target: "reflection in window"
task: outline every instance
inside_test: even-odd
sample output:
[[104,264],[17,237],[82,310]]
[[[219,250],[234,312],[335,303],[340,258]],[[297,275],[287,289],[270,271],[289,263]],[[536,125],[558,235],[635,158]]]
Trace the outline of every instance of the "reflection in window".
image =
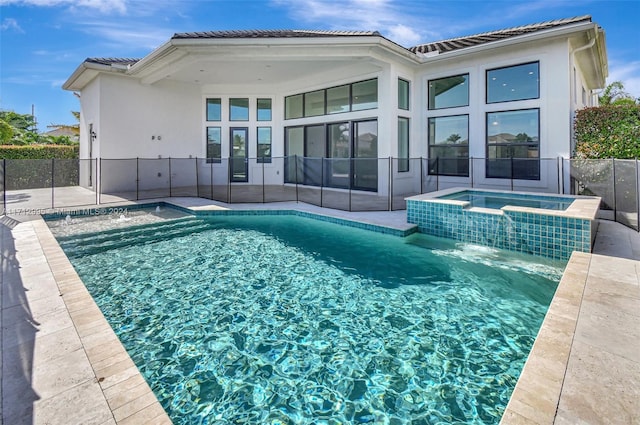
[[345,85],[341,86],[327,89],[327,114],[332,114],[336,113],[347,112],[350,110],[349,93],[349,85]]
[[272,121],[272,100],[268,98],[263,99],[257,99],[257,121]]
[[398,109],[409,110],[409,90],[410,86],[408,81],[402,79],[398,79]]
[[207,134],[206,155],[208,163],[221,163],[221,127],[207,127]]
[[320,90],[313,92],[305,93],[304,98],[304,117],[316,116],[325,114],[325,107],[324,90]]
[[399,117],[398,120],[398,168],[397,172],[405,172],[409,171],[409,118]]
[[372,80],[370,80],[352,84],[352,111],[364,110],[369,109],[377,108],[378,97],[377,84],[377,78]]
[[465,176],[469,176],[469,154],[468,115],[460,115],[458,116],[437,117],[429,118],[428,125],[429,163],[429,174],[436,175]]
[[285,98],[285,119],[301,118],[303,115],[303,94],[299,94],[297,95],[289,96]]
[[221,121],[221,98],[211,98],[207,100],[206,109],[207,121]]
[[229,98],[230,116],[230,121],[245,121],[249,120],[249,99],[245,98]]
[[539,109],[522,110],[487,113],[487,177],[494,178],[507,178],[531,180],[539,180],[540,176],[539,156]]
[[428,110],[457,107],[469,106],[469,74],[464,74],[455,76],[437,79],[433,80],[429,80],[428,87],[429,99]]
[[539,98],[539,62],[525,64],[489,70],[486,72],[487,78],[487,103],[491,103],[531,99]]
[[271,163],[271,159],[272,131],[271,127],[257,127],[257,163]]

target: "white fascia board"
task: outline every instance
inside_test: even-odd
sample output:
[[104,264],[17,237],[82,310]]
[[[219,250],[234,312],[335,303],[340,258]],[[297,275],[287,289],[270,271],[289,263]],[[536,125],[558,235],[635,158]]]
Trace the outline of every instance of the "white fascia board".
[[72,74],[61,87],[65,90],[76,91],[80,91],[101,72],[114,72],[114,70],[111,66],[107,65],[84,61],[84,62],[80,64]]

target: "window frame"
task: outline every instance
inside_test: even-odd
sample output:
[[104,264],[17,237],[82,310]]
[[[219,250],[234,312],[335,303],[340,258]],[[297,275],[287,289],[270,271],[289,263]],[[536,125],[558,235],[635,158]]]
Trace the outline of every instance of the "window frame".
[[[398,119],[397,156],[398,154],[397,169],[397,173],[410,172],[410,118],[401,116],[399,116]],[[406,149],[406,155],[401,155],[401,129],[400,122],[406,122],[406,142],[403,138],[403,147],[406,143],[405,151]]]
[[[470,135],[470,114],[465,113],[461,114],[427,117],[427,138],[428,160],[428,174],[431,175],[445,176],[460,177],[469,177],[470,173],[469,166],[469,162],[470,158],[469,153],[470,143],[469,139]],[[436,120],[444,118],[454,118],[456,117],[466,117],[466,123],[467,127],[466,131],[467,139],[467,143],[463,145],[453,145],[432,143],[430,127],[431,125],[431,120]],[[438,155],[434,158],[432,154],[432,149],[440,147],[461,148],[466,147],[467,151],[466,159],[467,163],[466,172],[458,173],[440,172],[439,161]],[[432,170],[431,163],[435,160],[436,162],[435,172]],[[453,158],[442,158],[445,159],[454,159],[465,160],[465,157],[457,157]]]
[[[222,126],[206,126],[206,140],[205,149],[206,163],[222,163]],[[209,130],[218,129],[219,141],[216,143],[210,142],[209,135]],[[209,156],[209,149],[210,145],[218,145],[219,149],[218,156]]]
[[[273,132],[271,126],[257,126],[256,129],[256,163],[271,163],[272,161]],[[261,143],[261,130],[269,130],[269,143]],[[260,156],[260,145],[266,145],[268,144],[269,148],[269,156]]]
[[[206,104],[205,102],[206,108],[205,112],[206,116],[206,121],[209,122],[218,122],[222,121],[222,99],[220,98],[206,98]],[[209,101],[218,101],[217,105],[218,109],[218,118],[210,118],[210,105],[213,103]]]
[[[410,81],[402,78],[398,78],[398,106],[397,104],[398,109],[408,111],[410,110],[411,101],[410,98]],[[401,94],[401,90],[403,93],[406,89],[405,97],[406,97],[406,108],[401,102],[402,97]],[[404,87],[400,87],[404,83],[406,83]]]
[[[487,178],[527,180],[532,181],[538,181],[541,179],[540,172],[540,166],[541,160],[540,147],[541,143],[540,136],[541,125],[540,118],[540,107],[528,108],[493,111],[485,112],[485,125],[486,129],[485,136],[486,162],[485,177]],[[495,114],[517,112],[523,112],[526,111],[537,111],[537,142],[515,142],[489,143],[489,118],[490,114]],[[507,158],[490,158],[490,148],[493,147],[526,147],[537,146],[537,158],[521,157],[516,157],[512,156]],[[516,160],[537,160],[537,171],[532,178],[523,178],[518,176],[514,176],[513,163],[514,158]],[[510,177],[506,177],[490,173],[490,160],[511,159]]]
[[[540,99],[540,61],[536,60],[512,65],[498,67],[485,70],[485,103],[489,105],[494,104],[513,102],[517,102],[531,100]],[[537,95],[534,97],[528,97],[512,99],[502,100],[489,101],[489,90],[490,72],[515,68],[523,66],[531,65],[536,63],[537,67],[537,74],[536,85]]]
[[[468,107],[470,103],[470,72],[464,73],[437,78],[429,79],[427,81],[427,109],[430,111],[436,111],[450,109],[455,108],[459,108]],[[455,78],[458,77],[466,77],[465,81],[466,85],[466,103],[457,105],[439,107],[435,106],[435,95],[434,98],[434,104],[432,107],[431,96],[431,84],[434,82],[448,79]]]
[[[250,117],[250,103],[249,98],[228,98],[229,114],[229,122],[244,122],[249,121]],[[234,118],[233,109],[234,107],[238,108],[241,106],[233,105],[233,100],[240,100],[246,103],[246,118],[244,118],[245,114],[242,115],[242,118]]]
[[[257,98],[256,101],[256,121],[263,122],[267,122],[272,121],[273,117],[273,102],[271,98]],[[263,102],[268,101],[269,105],[269,109],[261,108],[260,105],[261,101]],[[268,119],[261,118],[261,111],[268,111]]]

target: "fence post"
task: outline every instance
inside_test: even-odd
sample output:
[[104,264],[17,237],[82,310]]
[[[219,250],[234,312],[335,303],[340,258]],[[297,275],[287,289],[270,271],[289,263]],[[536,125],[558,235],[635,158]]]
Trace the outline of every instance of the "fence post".
[[612,175],[613,183],[612,181],[613,191],[613,200],[614,218],[614,222],[618,222],[617,215],[617,205],[616,184],[616,177],[615,162],[615,158],[611,158],[612,160]]
[[638,161],[636,157],[635,162],[635,184],[636,194],[637,212],[636,210],[637,219],[636,223],[637,231],[640,232],[640,201],[639,196],[640,196],[638,184]]
[[[95,179],[95,175],[92,168],[93,166],[93,160],[89,158],[89,164],[90,170],[89,170],[92,177],[91,182],[93,186],[95,194],[96,205],[100,204],[99,203],[98,188],[98,183]],[[97,158],[95,159],[96,165],[96,171],[97,173],[98,165],[98,160]]]
[[6,204],[7,206],[6,199],[6,158],[2,158],[3,164],[3,180],[2,178],[3,186],[3,212],[6,216],[7,214],[7,209]]
[[227,202],[232,204],[231,199],[231,177],[233,172],[232,168],[234,165],[230,156],[229,158],[227,158],[227,188]]
[[561,156],[557,157],[557,163],[558,183],[558,194],[562,194],[561,188],[563,184],[563,177],[564,179],[563,172],[563,160]]
[[55,179],[54,174],[55,176],[55,160],[56,159],[52,158],[51,175],[51,188],[52,192],[51,199],[51,207],[53,210],[54,206],[54,199],[55,193],[54,195],[55,189]]
[[265,203],[265,179],[264,164],[265,160],[263,155],[262,160],[262,203]]
[[294,167],[295,173],[294,171],[295,179],[295,186],[296,198],[296,202],[299,202],[298,193],[298,168],[297,159],[297,155],[298,154],[294,155]]
[[511,190],[512,192],[514,187],[513,184],[513,155],[510,159],[510,182]]
[[[98,205],[100,204],[101,200],[102,180],[102,159],[100,156],[99,161],[99,166],[97,171],[98,173],[99,185],[97,188],[97,189],[99,192],[98,201]],[[96,161],[98,161],[98,160],[97,158]],[[97,162],[97,166],[98,164],[98,162]]]
[[323,207],[323,190],[325,181],[324,178],[324,172],[325,168],[324,161],[324,157],[322,157],[321,160],[321,175],[320,194],[320,207]]
[[136,157],[136,200],[139,200],[139,159],[140,158]]
[[423,182],[424,178],[423,159],[422,157],[419,158],[420,164],[420,194],[424,193],[424,189]]
[[393,211],[393,159],[391,155],[389,158],[389,188],[388,186],[389,199],[388,203],[389,207],[389,211]]
[[472,157],[470,157],[470,179],[471,187],[473,190],[474,184],[474,158]]
[[172,182],[171,163],[171,157],[169,157],[168,160],[169,178],[169,197],[172,197]]
[[210,163],[210,192],[211,198],[213,201],[214,193],[213,194],[214,187],[214,177],[213,160],[210,160],[209,165]]
[[200,197],[199,192],[199,180],[198,163],[198,159],[196,155],[195,160],[195,164],[196,182],[196,196],[199,197]]

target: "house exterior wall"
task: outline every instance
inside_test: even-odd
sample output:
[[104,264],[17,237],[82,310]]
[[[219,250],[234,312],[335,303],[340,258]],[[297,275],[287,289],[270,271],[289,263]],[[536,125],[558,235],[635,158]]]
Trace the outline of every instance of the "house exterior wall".
[[[519,190],[558,191],[558,157],[569,157],[572,151],[572,124],[576,109],[593,105],[593,93],[587,87],[588,76],[583,75],[580,61],[573,52],[584,44],[582,39],[562,35],[515,43],[489,44],[434,56],[426,56],[423,64],[408,59],[399,53],[366,47],[349,50],[356,58],[346,58],[338,52],[332,57],[329,44],[323,52],[327,60],[335,59],[331,66],[317,70],[307,64],[312,59],[324,64],[324,58],[307,57],[304,48],[288,52],[289,73],[293,78],[260,82],[263,68],[242,68],[242,78],[236,78],[234,83],[200,84],[196,79],[185,82],[164,78],[142,77],[120,74],[116,71],[102,72],[83,88],[81,127],[81,158],[88,158],[90,144],[93,158],[102,158],[105,164],[100,171],[105,190],[132,190],[125,181],[141,179],[135,173],[145,173],[143,190],[166,186],[169,179],[180,179],[181,171],[167,170],[166,163],[155,166],[148,160],[141,169],[139,160],[132,175],[132,165],[108,160],[126,158],[207,158],[207,127],[219,127],[221,131],[221,162],[207,161],[216,181],[226,181],[229,176],[229,163],[225,160],[231,156],[231,128],[247,128],[248,184],[285,184],[285,160],[275,160],[286,156],[286,128],[312,125],[377,120],[377,157],[386,159],[378,161],[378,194],[386,195],[392,183],[394,193],[418,193],[424,190],[422,182],[429,179],[436,180],[439,189],[463,185],[472,185],[500,189],[508,188],[511,178],[486,178],[488,150],[487,113],[527,110],[539,110],[539,121],[537,156],[540,160],[539,179],[517,181]],[[378,105],[374,109],[285,120],[285,97],[359,82],[376,78],[378,86]],[[463,177],[429,174],[429,118],[468,115],[468,147],[470,166],[469,175]],[[539,81],[539,96],[532,99],[487,103],[487,70],[538,63]],[[428,110],[429,81],[468,73],[469,97],[468,106]],[[399,117],[409,120],[409,169],[399,169],[398,121]],[[272,127],[271,155],[274,161],[265,163],[258,161],[257,127]],[[232,122],[229,117],[229,101],[233,98],[249,99],[249,120]],[[220,121],[207,121],[206,108],[208,98],[221,99],[222,117]],[[272,120],[257,121],[257,99],[272,99]],[[401,109],[398,104],[398,78],[409,82],[409,110]],[[250,67],[233,53],[226,57],[211,56],[207,63],[213,67],[218,60]],[[92,142],[87,130],[91,124],[98,137]],[[271,59],[262,57],[261,67]],[[305,59],[294,59],[298,53]]]
[[[557,186],[557,157],[569,157],[571,133],[569,65],[567,58],[569,51],[566,39],[526,43],[498,49],[487,49],[477,53],[449,59],[435,60],[423,65],[419,77],[420,84],[418,97],[421,101],[421,127],[418,133],[420,137],[420,156],[428,157],[428,118],[467,114],[469,118],[469,158],[475,158],[469,177],[439,176],[439,189],[470,184],[472,177],[474,183],[489,188],[505,188],[504,179],[485,178],[485,164],[481,159],[487,157],[487,133],[486,114],[493,112],[540,108],[540,149],[539,154],[541,159],[540,180],[520,181],[519,187],[525,189],[547,191]],[[488,70],[539,61],[540,94],[538,99],[533,99],[493,103],[486,103],[486,71]],[[428,84],[429,80],[469,73],[469,106],[436,110],[428,110]]]

